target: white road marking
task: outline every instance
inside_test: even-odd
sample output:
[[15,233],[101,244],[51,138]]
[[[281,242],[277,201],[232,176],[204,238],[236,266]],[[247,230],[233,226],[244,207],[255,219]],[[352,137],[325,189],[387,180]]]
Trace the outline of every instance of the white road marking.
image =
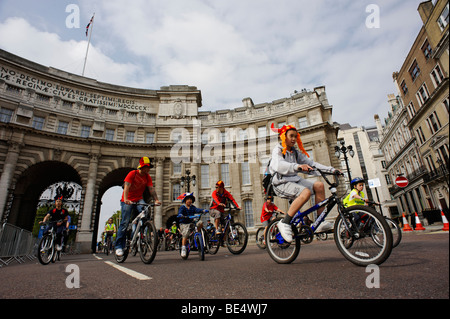
[[[103,261],[107,264],[115,268],[136,279],[141,280],[150,280],[153,278],[135,271],[122,266],[121,266],[109,261]],[[99,257],[94,254],[94,257],[100,260],[103,260],[103,258]]]

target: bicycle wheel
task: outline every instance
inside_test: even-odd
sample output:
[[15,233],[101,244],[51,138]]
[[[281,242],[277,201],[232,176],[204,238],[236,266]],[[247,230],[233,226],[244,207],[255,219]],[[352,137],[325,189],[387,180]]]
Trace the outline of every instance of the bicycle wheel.
[[389,218],[385,217],[386,220],[390,228],[392,233],[393,241],[392,247],[394,248],[398,246],[401,241],[402,237],[402,232],[400,228],[397,223],[393,220]]
[[257,246],[261,249],[265,249],[266,247],[266,245],[264,243],[264,232],[265,228],[259,228],[257,232],[256,233],[256,242]]
[[218,236],[217,234],[213,233],[208,236],[208,239],[209,253],[213,255],[217,253],[220,247],[220,241],[219,236],[222,236],[220,235]]
[[[335,242],[339,250],[344,256],[348,260],[353,263],[360,266],[366,266],[372,264],[380,265],[388,258],[392,250],[392,234],[386,220],[378,213],[374,210],[366,206],[354,205],[344,211],[345,220],[339,214],[336,220],[334,232]],[[348,231],[347,226],[353,233],[353,235]],[[355,218],[358,214],[360,218]]]
[[146,264],[150,264],[154,259],[156,255],[158,243],[158,236],[156,228],[152,222],[147,221],[143,224],[139,238],[139,252],[141,260]]
[[248,233],[244,225],[238,222],[237,222],[230,225],[231,226],[228,231],[227,238],[227,247],[229,251],[233,254],[241,254],[245,249],[247,245],[248,239]]
[[202,236],[200,234],[196,234],[194,239],[195,239],[200,259],[201,260],[203,261],[205,259],[204,252],[204,248]]
[[267,229],[266,234],[266,244],[267,250],[271,258],[276,262],[280,264],[287,264],[293,262],[297,257],[300,251],[301,241],[296,227],[292,227],[294,240],[290,243],[286,242],[279,232],[277,225],[282,218],[277,218],[270,223]]
[[41,239],[39,243],[38,250],[38,259],[41,264],[46,265],[50,263],[53,259],[54,251],[55,253],[55,248],[53,244],[53,239],[51,234],[45,234]]

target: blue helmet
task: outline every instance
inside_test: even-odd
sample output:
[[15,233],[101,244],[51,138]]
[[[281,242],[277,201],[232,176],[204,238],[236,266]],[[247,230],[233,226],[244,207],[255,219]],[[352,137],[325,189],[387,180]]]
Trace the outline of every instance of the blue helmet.
[[364,183],[365,181],[364,179],[360,177],[357,177],[353,179],[352,180],[350,183],[351,188],[353,189],[354,185],[360,183],[360,182]]

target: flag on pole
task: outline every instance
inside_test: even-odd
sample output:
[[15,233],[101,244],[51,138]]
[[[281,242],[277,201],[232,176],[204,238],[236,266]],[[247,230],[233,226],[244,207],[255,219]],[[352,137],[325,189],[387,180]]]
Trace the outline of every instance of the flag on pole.
[[86,27],[86,36],[88,36],[88,33],[90,25],[93,23],[94,15],[93,15]]

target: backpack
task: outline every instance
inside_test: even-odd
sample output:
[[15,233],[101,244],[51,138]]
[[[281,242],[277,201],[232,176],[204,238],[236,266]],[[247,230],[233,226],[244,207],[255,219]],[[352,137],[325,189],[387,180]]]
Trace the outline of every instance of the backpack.
[[[276,196],[275,191],[274,191],[272,182],[273,176],[270,172],[269,165],[270,167],[271,160],[272,159],[270,159],[267,165],[262,182],[263,189],[266,196]],[[298,163],[298,153],[297,149],[293,148],[295,153],[295,156]],[[284,159],[285,155],[283,155]]]

